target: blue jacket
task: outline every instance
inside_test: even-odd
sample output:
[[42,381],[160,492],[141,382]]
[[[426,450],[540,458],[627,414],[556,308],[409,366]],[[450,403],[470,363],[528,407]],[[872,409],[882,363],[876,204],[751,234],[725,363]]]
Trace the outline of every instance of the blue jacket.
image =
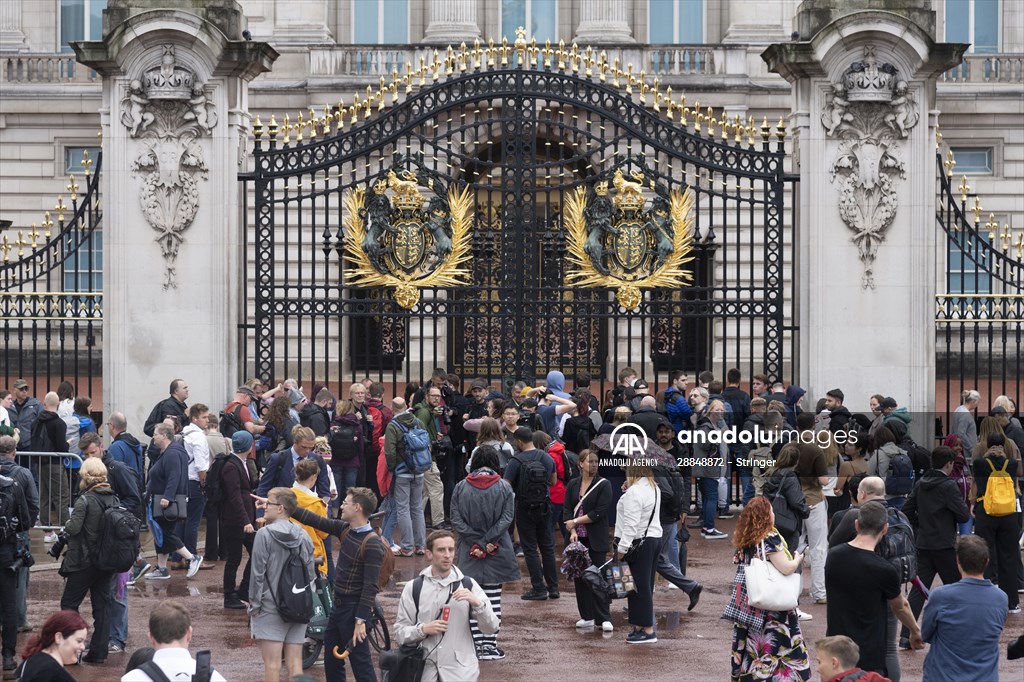
[[685,396],[675,388],[671,386],[665,389],[664,396],[664,403],[667,416],[677,433],[690,428],[690,419],[692,411]]
[[1000,638],[1008,610],[1008,595],[988,581],[964,577],[959,582],[935,588],[931,593],[924,609],[921,631],[923,640],[931,644],[924,663],[923,680],[935,681],[988,680],[995,681],[999,679]]
[[[279,451],[271,455],[260,479],[256,493],[259,497],[266,497],[270,489],[274,487],[291,487],[294,483],[294,456],[293,448]],[[330,497],[330,485],[326,462],[318,455],[311,453],[307,456],[318,462],[320,469],[316,482],[314,491],[319,498]],[[263,510],[257,510],[257,518],[263,517]]]
[[149,471],[149,478],[146,493],[154,497],[161,496],[173,500],[176,495],[185,495],[188,491],[188,455],[183,443],[176,440],[169,445]]
[[122,463],[134,470],[142,481],[144,470],[144,454],[143,447],[137,439],[132,435],[128,433],[122,433],[113,441],[107,451],[113,459]]

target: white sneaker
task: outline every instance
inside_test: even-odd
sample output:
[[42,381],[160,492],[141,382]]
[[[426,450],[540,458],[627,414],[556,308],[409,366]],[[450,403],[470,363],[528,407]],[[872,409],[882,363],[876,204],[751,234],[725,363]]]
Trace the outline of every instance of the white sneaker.
[[401,551],[401,547],[397,544],[393,544],[391,547],[392,552],[397,554],[397,553]]
[[192,559],[189,561],[187,574],[186,575],[187,578],[191,578],[195,576],[203,562],[203,557],[198,555],[193,555]]
[[808,613],[804,612],[798,608],[797,611],[798,617],[800,621],[808,621],[813,620],[813,615]]
[[592,628],[595,624],[594,620],[590,619],[581,619],[576,622],[575,627],[578,628]]
[[680,588],[676,585],[675,584],[670,582],[667,586],[669,590],[679,590]]
[[609,632],[607,633],[613,632],[614,628],[612,623],[608,621],[604,621],[602,624],[602,628],[603,632]]
[[52,543],[56,542],[57,538],[57,534],[52,531],[48,531],[44,536],[44,543]]

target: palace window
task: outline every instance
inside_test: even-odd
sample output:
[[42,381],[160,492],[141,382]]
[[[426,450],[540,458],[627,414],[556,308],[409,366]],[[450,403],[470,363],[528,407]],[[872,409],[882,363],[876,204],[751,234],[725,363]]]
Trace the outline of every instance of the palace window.
[[556,44],[558,40],[557,27],[557,0],[501,0],[501,35],[509,39],[510,44],[516,37],[515,30],[521,26],[527,28],[526,40],[535,39],[541,44],[548,40]]
[[704,44],[705,26],[705,0],[649,0],[648,23],[648,42],[652,44]]
[[352,43],[357,44],[405,44],[409,42],[409,0],[353,0]]
[[101,292],[103,288],[102,268],[103,264],[103,233],[95,231],[88,235],[82,235],[75,231],[68,239],[70,243],[67,247],[75,249],[64,263],[64,290],[70,292]]
[[74,41],[97,40],[102,39],[102,13],[107,4],[107,0],[60,0],[59,25],[60,52],[73,52],[69,44]]
[[945,41],[971,44],[970,53],[995,53],[999,51],[1000,25],[1000,0],[945,0]]
[[[74,174],[77,176],[83,176],[85,169],[84,161],[85,159],[84,152],[88,152],[89,158],[92,162],[92,168],[95,169],[95,165],[101,149],[97,146],[66,146],[64,149],[64,171],[66,175]],[[84,187],[83,177],[79,177],[77,182]]]
[[992,147],[951,147],[956,164],[954,173],[961,174],[993,174],[993,161],[994,151]]

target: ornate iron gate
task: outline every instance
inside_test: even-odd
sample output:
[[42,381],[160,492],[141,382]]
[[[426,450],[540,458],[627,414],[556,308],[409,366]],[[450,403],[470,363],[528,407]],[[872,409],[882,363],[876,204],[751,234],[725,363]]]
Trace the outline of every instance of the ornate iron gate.
[[[729,366],[780,378],[791,366],[783,344],[796,344],[795,329],[783,329],[788,308],[782,287],[790,236],[783,225],[785,128],[728,119],[649,85],[590,50],[542,48],[518,40],[516,46],[465,49],[396,72],[381,88],[293,122],[256,124],[255,170],[241,177],[253,202],[246,221],[251,269],[245,281],[251,308],[245,339],[243,373],[274,381],[289,377],[335,385],[369,376],[395,384],[425,379],[437,365],[463,376],[503,381],[530,380],[554,368],[613,382],[618,369],[631,365],[654,382],[659,371],[712,369],[721,377]],[[647,289],[636,306],[623,307],[613,290],[567,284],[566,200],[575,189],[613,181],[617,170],[625,180],[643,178],[645,200],[676,191],[693,192],[691,286]],[[411,309],[398,304],[411,294],[401,287],[355,285],[362,273],[345,246],[345,227],[362,205],[349,203],[358,191],[366,202],[383,193],[390,173],[392,190],[413,179],[421,192],[443,199],[448,188],[466,188],[471,200],[467,283],[423,287]],[[412,232],[402,232],[402,258],[431,248]],[[426,215],[410,204],[402,215]],[[394,247],[387,262],[396,267]]]

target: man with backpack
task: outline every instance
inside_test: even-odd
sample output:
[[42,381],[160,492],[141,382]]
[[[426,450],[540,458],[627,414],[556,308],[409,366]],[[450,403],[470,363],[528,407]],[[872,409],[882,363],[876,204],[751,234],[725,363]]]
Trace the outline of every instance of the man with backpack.
[[169,599],[160,602],[149,614],[149,640],[155,651],[151,660],[121,676],[121,682],[168,682],[172,680],[208,680],[212,682],[226,682],[225,678],[210,666],[209,651],[200,652],[194,660],[188,650],[193,635],[190,614],[181,602]]
[[556,468],[554,460],[545,452],[534,448],[533,431],[524,427],[516,430],[513,438],[517,453],[509,461],[503,477],[511,484],[516,494],[516,524],[533,588],[520,597],[524,600],[542,600],[559,598],[557,567],[555,562],[553,537],[549,518],[551,513],[548,487],[556,483]]
[[[970,518],[970,512],[961,495],[958,485],[949,477],[955,458],[954,452],[948,447],[940,446],[931,454],[932,466],[917,484],[907,500],[903,510],[915,531],[918,576],[922,584],[930,588],[937,574],[945,585],[960,581],[955,548],[958,525]],[[916,585],[910,593],[909,600],[915,618],[920,616],[926,597]],[[909,649],[908,634],[904,628],[900,641],[900,649]]]
[[326,436],[329,430],[332,419],[330,407],[334,401],[334,395],[326,388],[322,388],[314,397],[314,401],[305,405],[299,414],[299,421],[302,426],[312,429],[317,437]]
[[[226,437],[231,438],[239,431],[245,430],[254,437],[254,443],[257,436],[265,431],[266,426],[254,420],[250,407],[257,398],[255,391],[247,386],[239,386],[236,390],[234,398],[220,414],[220,431]],[[256,444],[244,458],[250,479],[254,481],[258,480],[258,473],[256,465]]]
[[[294,469],[298,462],[308,458],[317,461],[319,468],[315,488],[316,495],[329,505],[331,499],[328,466],[322,457],[313,452],[316,438],[314,432],[309,427],[300,427],[293,432],[293,446],[275,453],[270,457],[259,481],[256,494],[261,497],[265,497],[271,488],[280,487],[290,488],[295,482]],[[257,509],[257,524],[261,526],[263,514]]]
[[384,453],[388,471],[392,473],[391,493],[397,516],[397,525],[400,536],[400,549],[396,554],[406,557],[424,553],[426,531],[423,510],[424,475],[433,465],[430,450],[429,434],[419,420],[408,408],[403,398],[397,396],[392,402],[393,418],[384,433]]
[[108,419],[107,423],[108,433],[111,439],[111,444],[108,451],[112,458],[132,468],[138,476],[140,481],[144,482],[144,450],[139,440],[127,431],[127,417],[121,412],[113,412]]
[[901,510],[906,499],[913,488],[914,478],[914,469],[912,461],[908,453],[898,446],[895,434],[886,424],[876,430],[872,437],[874,452],[868,462],[868,474],[884,478],[887,504]]
[[290,517],[298,506],[297,497],[290,488],[276,487],[268,491],[264,514],[266,525],[258,531],[253,542],[251,579],[248,596],[253,638],[259,642],[264,666],[264,680],[279,680],[283,649],[287,680],[302,674],[302,657],[307,625],[313,614],[312,592],[314,588],[313,548],[311,539],[301,525],[291,522]]
[[430,436],[433,465],[424,475],[424,489],[429,500],[432,528],[451,529],[445,520],[444,501],[445,491],[441,478],[440,468],[452,466],[450,460],[452,456],[452,442],[448,434],[451,421],[451,411],[444,401],[441,388],[435,385],[426,387],[423,401],[413,407],[413,412]]
[[5,677],[15,670],[15,653],[18,630],[19,609],[23,606],[16,595],[20,573],[23,569],[27,578],[28,569],[21,548],[27,547],[27,536],[38,515],[38,499],[30,472],[14,463],[16,444],[12,436],[1,436],[0,441],[0,632],[2,639],[3,672]]
[[1021,561],[1018,544],[1020,529],[1016,513],[1019,508],[1015,481],[1019,473],[1020,461],[1008,456],[1004,451],[1005,437],[1001,432],[989,433],[986,444],[987,451],[984,456],[975,460],[972,467],[976,490],[975,517],[975,533],[987,542],[991,559],[984,574],[1007,594],[1009,611],[1012,615],[1021,613],[1018,590],[1019,586],[1018,573]]
[[490,634],[497,632],[499,622],[483,589],[473,578],[465,577],[460,569],[454,565],[456,553],[454,535],[448,531],[433,531],[427,539],[427,554],[431,564],[423,569],[417,578],[407,583],[402,593],[395,625],[395,639],[399,646],[419,646],[425,654],[426,661],[420,681],[457,680],[476,681],[479,676],[479,666],[469,620],[474,618],[481,633]]

